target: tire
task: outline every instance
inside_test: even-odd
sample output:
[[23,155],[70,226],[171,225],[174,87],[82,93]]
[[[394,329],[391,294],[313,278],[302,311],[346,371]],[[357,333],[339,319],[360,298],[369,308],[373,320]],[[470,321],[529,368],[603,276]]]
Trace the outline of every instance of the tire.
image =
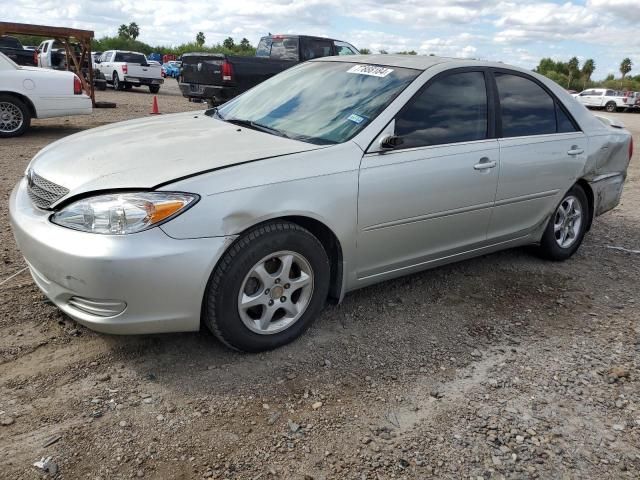
[[127,82],[124,86],[125,90],[131,90],[133,87],[133,85],[128,83]]
[[160,86],[158,85],[150,85],[149,88],[150,93],[155,94],[157,94],[160,90]]
[[124,89],[124,85],[119,79],[117,72],[113,72],[113,79],[112,81],[114,90],[119,91],[123,90]]
[[605,110],[608,112],[613,113],[611,112],[616,112],[617,108],[617,106],[615,102],[608,102],[605,106]]
[[[289,343],[304,333],[324,306],[328,295],[330,276],[330,264],[325,249],[316,237],[307,230],[294,223],[279,221],[261,225],[247,232],[236,241],[223,256],[210,277],[203,300],[202,320],[218,339],[230,348],[247,352],[257,352],[274,349]],[[241,309],[242,298],[260,301],[258,306]],[[284,264],[279,258],[287,260],[291,256],[289,274],[282,271]],[[264,266],[261,277],[253,276],[258,265]],[[281,305],[294,310],[294,317],[288,318],[289,313]],[[267,278],[266,283],[257,278]],[[264,325],[259,319],[267,319]]]
[[4,95],[0,94],[0,138],[6,138],[19,136],[25,133],[30,126],[31,118],[30,110],[24,102],[18,98],[11,95]]
[[98,90],[100,91],[104,91],[107,89],[107,85],[106,82],[98,82],[96,85]]
[[[587,197],[583,189],[578,185],[574,185],[565,195],[554,211],[545,230],[539,248],[539,252],[543,258],[555,261],[564,261],[571,257],[578,249],[583,240],[589,219],[590,211]],[[564,213],[568,210],[579,213],[579,217],[574,217],[573,221],[567,218]],[[576,220],[579,224],[576,232]]]

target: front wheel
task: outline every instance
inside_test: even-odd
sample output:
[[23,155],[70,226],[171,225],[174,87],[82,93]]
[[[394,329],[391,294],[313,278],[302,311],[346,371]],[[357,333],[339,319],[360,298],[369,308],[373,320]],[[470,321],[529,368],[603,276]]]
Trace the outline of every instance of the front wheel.
[[571,257],[578,249],[585,235],[588,221],[589,211],[588,201],[584,190],[576,184],[564,197],[557,207],[550,219],[539,247],[540,254],[545,258],[557,261],[562,261]]
[[608,112],[614,112],[617,110],[617,106],[615,102],[608,102],[605,106],[605,110]]
[[241,351],[254,352],[269,350],[287,344],[298,337],[308,328],[324,306],[328,293],[330,277],[330,264],[324,247],[308,230],[289,222],[271,222],[255,228],[238,239],[223,256],[210,278],[203,303],[203,321],[218,339],[230,347]]
[[0,95],[0,138],[5,138],[19,136],[23,134],[29,128],[31,120],[31,115],[28,107],[22,101],[15,97],[10,95]]
[[155,94],[157,94],[160,90],[160,86],[158,85],[150,85],[149,88],[150,93]]

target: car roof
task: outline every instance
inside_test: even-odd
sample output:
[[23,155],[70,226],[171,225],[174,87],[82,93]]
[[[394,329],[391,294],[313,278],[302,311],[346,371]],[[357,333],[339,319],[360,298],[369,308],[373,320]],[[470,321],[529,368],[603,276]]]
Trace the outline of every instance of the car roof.
[[426,70],[434,65],[443,64],[450,64],[451,68],[480,66],[485,67],[503,68],[528,73],[532,71],[498,62],[482,61],[478,60],[457,58],[420,55],[394,54],[371,54],[369,55],[349,55],[329,57],[321,57],[310,61],[327,61],[353,63],[362,63],[420,70]]

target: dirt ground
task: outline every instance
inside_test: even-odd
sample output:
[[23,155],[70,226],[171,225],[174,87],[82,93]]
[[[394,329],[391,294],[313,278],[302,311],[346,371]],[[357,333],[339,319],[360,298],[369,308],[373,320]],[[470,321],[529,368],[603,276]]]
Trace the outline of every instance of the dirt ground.
[[[25,479],[53,476],[62,479],[176,478],[307,479],[467,478],[632,479],[640,478],[640,321],[639,302],[640,254],[610,248],[640,249],[640,155],[635,153],[621,206],[597,220],[578,253],[564,264],[540,261],[526,249],[515,249],[396,280],[349,294],[342,305],[329,307],[304,337],[287,347],[266,354],[244,355],[228,351],[208,333],[123,337],[100,335],[77,325],[46,301],[25,271],[0,286],[0,478]],[[0,141],[0,195],[3,206],[31,157],[50,142],[85,128],[149,114],[153,97],[146,91],[116,92],[98,92],[98,99],[117,101],[118,109],[97,111],[91,116],[35,121],[33,130],[21,138]],[[0,211],[0,282],[26,266],[14,243],[5,208]],[[171,79],[159,95],[160,110],[166,113],[202,108],[183,99]],[[640,151],[640,114],[615,114],[633,133]],[[31,464],[51,456],[55,472],[45,473]]]

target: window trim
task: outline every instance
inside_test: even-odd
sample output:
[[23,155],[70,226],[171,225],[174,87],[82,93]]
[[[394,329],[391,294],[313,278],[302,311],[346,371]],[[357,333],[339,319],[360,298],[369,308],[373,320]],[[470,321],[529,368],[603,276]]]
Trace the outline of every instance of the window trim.
[[[496,138],[503,139],[519,138],[534,137],[546,135],[564,135],[574,133],[582,132],[582,129],[575,119],[553,92],[543,83],[537,79],[523,72],[512,70],[505,68],[489,67],[492,87],[494,91],[494,95],[496,119]],[[505,137],[503,133],[502,118],[502,112],[495,74],[497,73],[518,76],[531,81],[541,87],[552,99],[554,103],[554,114],[556,125],[556,131],[552,133],[548,133],[516,136],[510,137]],[[558,132],[558,108],[560,108],[575,128],[575,132]]]
[[491,89],[490,85],[489,68],[480,66],[470,66],[466,67],[459,67],[446,70],[435,75],[428,79],[412,96],[374,138],[366,150],[368,151],[379,136],[388,128],[389,124],[393,122],[408,109],[412,102],[417,98],[436,81],[454,74],[473,72],[483,73],[485,84],[485,91],[487,99],[487,133],[486,138],[481,139],[432,145],[428,145],[405,147],[401,146],[387,152],[381,152],[386,154],[421,149],[446,146],[449,145],[459,145],[477,142],[482,142],[496,139],[496,117],[494,93]]

